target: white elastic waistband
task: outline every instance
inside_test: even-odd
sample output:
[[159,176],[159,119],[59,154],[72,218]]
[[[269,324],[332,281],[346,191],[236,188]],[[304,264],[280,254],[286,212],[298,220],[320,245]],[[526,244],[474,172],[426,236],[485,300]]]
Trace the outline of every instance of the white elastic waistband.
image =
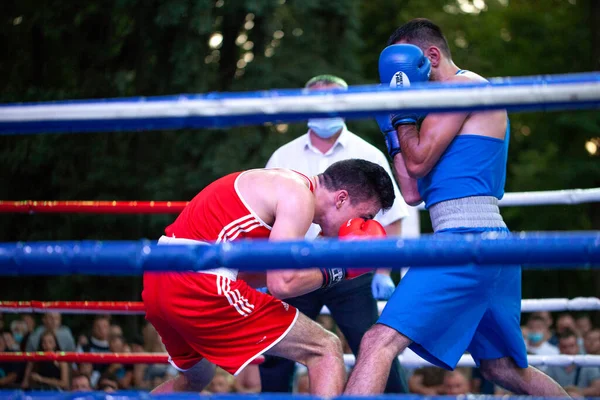
[[[210,245],[211,243],[203,241],[181,238],[169,237],[164,235],[159,238],[157,245],[182,245],[186,244],[191,245]],[[238,269],[222,268],[218,268],[205,270],[195,270],[195,272],[207,274],[218,275],[225,277],[233,281],[236,281],[238,273]]]
[[473,196],[445,201],[435,204],[429,208],[430,216],[434,232],[447,229],[458,228],[506,228],[498,207],[498,199],[492,196]]

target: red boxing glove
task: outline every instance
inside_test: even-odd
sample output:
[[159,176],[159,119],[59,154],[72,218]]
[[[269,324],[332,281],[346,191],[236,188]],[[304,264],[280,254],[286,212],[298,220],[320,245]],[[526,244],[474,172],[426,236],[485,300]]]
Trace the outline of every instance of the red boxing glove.
[[[378,222],[374,220],[365,220],[361,218],[354,218],[349,220],[346,224],[342,225],[339,230],[338,235],[341,240],[361,240],[386,237],[386,232],[383,226]],[[352,268],[350,269],[346,269],[345,279],[351,279],[366,273],[373,271],[373,268]]]
[[361,218],[354,218],[349,220],[346,224],[342,225],[339,230],[338,235],[341,238],[352,240],[380,237],[386,237],[386,232],[383,226],[378,222],[374,220],[365,220]]

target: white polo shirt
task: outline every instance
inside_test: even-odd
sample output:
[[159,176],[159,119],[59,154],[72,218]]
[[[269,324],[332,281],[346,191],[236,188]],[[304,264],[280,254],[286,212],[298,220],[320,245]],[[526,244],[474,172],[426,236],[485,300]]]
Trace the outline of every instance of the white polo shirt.
[[[392,173],[387,159],[381,151],[358,136],[349,131],[345,126],[342,132],[330,150],[324,154],[312,145],[308,132],[296,139],[282,146],[273,153],[265,168],[286,168],[295,170],[309,176],[317,175],[325,171],[329,166],[338,161],[354,158],[363,159],[377,164],[383,167],[391,177],[394,188],[395,200],[392,207],[386,212],[377,214],[375,219],[385,226],[406,217],[408,213],[408,208],[401,195]],[[313,223],[306,235],[306,239],[314,239],[320,231],[320,227]]]

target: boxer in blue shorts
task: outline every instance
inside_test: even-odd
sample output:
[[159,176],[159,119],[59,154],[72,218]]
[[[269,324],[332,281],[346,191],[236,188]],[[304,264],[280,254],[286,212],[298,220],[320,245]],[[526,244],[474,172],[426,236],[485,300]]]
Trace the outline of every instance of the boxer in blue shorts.
[[[410,268],[386,306],[378,322],[363,336],[357,361],[346,388],[346,394],[374,394],[383,392],[392,360],[408,346],[428,362],[446,369],[453,369],[466,350],[471,354],[484,377],[516,394],[567,397],[566,392],[553,380],[535,368],[528,366],[526,351],[520,328],[521,296],[521,268],[514,265],[485,266],[466,265],[457,267]],[[499,212],[498,201],[504,193],[509,135],[509,123],[505,109],[489,111],[421,115],[399,112],[377,118],[391,156],[404,199],[413,206],[423,201],[429,211],[435,234],[446,235],[492,232],[496,235],[508,234],[508,230]],[[484,78],[472,72],[459,69],[453,62],[447,42],[439,27],[425,19],[415,19],[397,29],[380,55],[379,72],[382,84],[400,88],[413,82],[434,81],[452,84],[486,82]]]

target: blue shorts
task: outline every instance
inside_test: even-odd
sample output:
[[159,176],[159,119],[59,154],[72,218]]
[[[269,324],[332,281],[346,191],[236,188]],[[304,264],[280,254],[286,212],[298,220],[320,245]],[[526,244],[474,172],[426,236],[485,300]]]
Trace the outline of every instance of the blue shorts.
[[[409,270],[402,280],[384,309],[378,323],[393,328],[413,341],[409,348],[426,360],[444,369],[454,369],[461,356],[468,350],[479,367],[480,360],[511,357],[520,368],[528,367],[526,350],[520,327],[521,301],[521,266],[509,265],[488,266],[464,265],[452,267],[416,267]],[[435,234],[480,233],[486,231],[509,232],[505,229],[450,229]]]

